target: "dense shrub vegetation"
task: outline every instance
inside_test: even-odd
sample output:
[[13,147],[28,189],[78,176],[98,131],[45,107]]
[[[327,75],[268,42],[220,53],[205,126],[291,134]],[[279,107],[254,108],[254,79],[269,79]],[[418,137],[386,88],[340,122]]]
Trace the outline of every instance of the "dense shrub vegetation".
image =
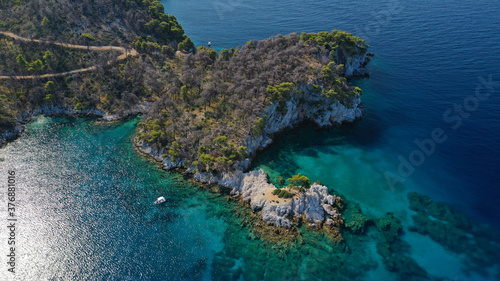
[[[151,143],[167,152],[174,141],[178,145],[173,160],[183,159],[188,161],[185,165],[194,165],[202,171],[217,171],[229,169],[240,158],[245,158],[246,155],[237,155],[232,152],[242,145],[245,138],[249,135],[260,136],[265,126],[267,117],[263,109],[269,104],[278,104],[278,109],[282,114],[286,114],[286,101],[295,98],[300,100],[309,93],[303,90],[305,85],[314,85],[315,90],[333,102],[340,101],[346,104],[362,93],[360,89],[349,86],[343,75],[343,65],[330,60],[330,54],[325,52],[314,42],[304,42],[299,35],[291,34],[287,36],[280,35],[263,41],[251,41],[241,48],[222,50],[218,53],[213,50],[202,47],[197,49],[196,53],[168,61],[163,70],[166,86],[164,93],[150,112],[146,114],[144,123],[139,130],[138,139]],[[226,137],[226,142],[222,145],[214,145],[214,140],[219,137]],[[203,153],[197,152],[198,147],[203,147]],[[308,188],[305,184],[297,187]]]
[[14,40],[0,35],[0,69],[0,75],[32,75],[63,72],[75,69],[83,68],[99,64],[106,61],[110,58],[117,58],[120,52],[101,52],[95,51],[91,52],[63,47],[51,44],[43,44],[32,42],[26,42]]
[[0,30],[7,30],[26,37],[74,43],[85,44],[90,37],[81,35],[90,35],[96,45],[104,45],[108,44],[128,46],[138,36],[146,37],[150,35],[156,43],[163,45],[167,44],[177,49],[177,44],[187,38],[183,29],[174,16],[165,14],[163,5],[157,0],[88,0],[82,1],[60,0],[0,0]]
[[[132,48],[131,43],[139,37],[148,39],[156,46],[161,46],[169,52],[157,52],[137,59],[131,59],[123,63],[106,66],[105,62],[117,56],[107,52],[88,52],[59,47],[55,45],[16,41],[7,37],[0,36],[0,75],[34,75],[59,72],[93,65],[98,67],[96,72],[53,79],[54,91],[48,94],[44,88],[45,80],[0,80],[0,133],[16,124],[14,115],[27,109],[45,105],[60,105],[72,107],[77,109],[98,108],[111,113],[121,113],[137,103],[160,93],[162,87],[156,80],[161,78],[160,67],[156,62],[164,62],[168,55],[173,55],[180,41],[190,41],[174,17],[163,13],[163,5],[158,1],[127,0],[92,0],[80,1],[58,0],[0,0],[0,30],[13,32],[24,37],[60,42],[88,45],[119,45]],[[153,29],[156,21],[160,22],[161,30]]]
[[[125,115],[140,104],[149,106],[138,128],[137,140],[162,150],[163,157],[173,161],[184,161],[184,165],[214,173],[230,169],[238,162],[249,156],[244,141],[248,136],[256,137],[263,133],[267,119],[265,107],[274,104],[283,116],[287,111],[286,102],[293,99],[303,103],[309,94],[314,93],[333,103],[340,102],[349,106],[353,98],[362,94],[360,89],[349,85],[343,75],[346,54],[362,53],[368,46],[360,39],[342,31],[280,35],[266,40],[252,41],[241,47],[217,51],[203,47],[196,48],[174,17],[163,13],[163,6],[156,0],[131,1],[101,0],[75,2],[64,0],[28,0],[20,2],[1,1],[0,28],[38,38],[93,45],[106,44],[122,45],[135,48],[142,55],[108,65],[98,63],[97,71],[53,79],[48,86],[46,80],[0,80],[0,119],[0,123],[4,128],[11,127],[16,113],[40,106],[60,105],[80,110],[95,108],[109,113]],[[9,60],[5,70],[10,73],[20,71],[24,68],[37,74],[49,71],[49,60],[44,58],[48,46],[43,45],[29,53],[22,45],[1,50]],[[71,65],[82,65],[91,54],[51,51],[57,61],[54,70],[60,70]],[[19,20],[21,12],[32,16],[30,20]],[[309,185],[294,183],[300,189]],[[188,52],[175,52],[179,49]]]

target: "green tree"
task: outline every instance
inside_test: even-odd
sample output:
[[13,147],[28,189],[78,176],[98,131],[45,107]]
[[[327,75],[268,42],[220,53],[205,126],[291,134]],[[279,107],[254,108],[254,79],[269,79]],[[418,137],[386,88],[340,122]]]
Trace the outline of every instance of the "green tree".
[[53,53],[49,51],[46,51],[43,56],[43,60],[45,61],[45,65],[46,65],[48,69],[53,69],[55,66],[55,62]]
[[291,188],[301,190],[310,188],[310,182],[309,178],[299,173],[299,174],[291,176],[293,177],[286,180],[290,183],[289,188]]
[[82,33],[81,35],[85,40],[90,41],[94,41],[96,40],[95,37],[94,38],[91,34],[87,33]]
[[174,143],[173,141],[169,150],[169,153],[172,158],[171,159],[172,162],[175,161],[176,157],[178,157],[179,153],[181,148],[179,143],[174,141]]
[[90,43],[96,40],[91,34],[87,33],[82,33],[81,35],[83,39],[87,45],[88,49],[90,47]]
[[276,86],[274,86],[268,85],[266,90],[272,102],[275,102],[283,99],[285,100],[289,100],[291,96],[291,95],[295,90],[295,84],[290,82],[284,82]]
[[327,79],[328,80],[332,78],[333,76],[333,71],[327,66],[323,66],[322,70],[322,74],[323,78]]
[[21,70],[25,70],[27,66],[28,63],[27,62],[24,56],[22,55],[18,55],[16,58],[17,63],[19,66]]
[[28,67],[28,71],[40,71],[44,69],[45,67],[45,66],[41,60],[39,58],[38,60],[31,62]]
[[238,154],[240,159],[242,159],[242,160],[246,158],[248,154],[247,147],[243,146],[238,146],[237,151]]
[[252,130],[255,136],[257,136],[261,134],[263,129],[265,128],[266,123],[267,119],[267,115],[264,115],[263,118],[259,117],[255,120],[255,124],[252,126]]
[[225,136],[218,136],[220,137],[216,137],[213,141],[214,145],[215,145],[219,147],[227,146],[227,144],[228,138]]
[[217,58],[217,54],[218,55],[216,50],[212,49],[208,49],[208,53],[210,58],[213,60],[214,60]]
[[47,28],[50,24],[50,22],[47,17],[44,17],[41,22],[41,26],[44,28]]
[[162,54],[169,55],[169,56],[174,54],[174,49],[171,47],[167,45],[163,45],[161,51]]
[[207,153],[207,149],[203,146],[199,146],[197,151],[199,155],[205,154]]
[[182,85],[184,86],[181,86],[180,93],[181,99],[185,101],[188,100],[188,93],[189,93],[186,85]]
[[54,101],[55,97],[53,94],[47,94],[44,99],[47,103],[52,103]]
[[329,98],[337,98],[339,97],[339,93],[332,89],[328,89],[330,90],[324,90],[322,94],[322,96]]
[[220,50],[219,54],[219,58],[222,60],[229,60],[230,56],[229,51],[227,49],[223,49],[221,50]]
[[183,51],[193,51],[195,48],[195,46],[191,39],[188,37],[185,38],[185,39],[178,44],[178,50]]
[[44,85],[44,89],[47,93],[51,94],[55,92],[56,90],[56,86],[54,82],[53,81],[49,81]]

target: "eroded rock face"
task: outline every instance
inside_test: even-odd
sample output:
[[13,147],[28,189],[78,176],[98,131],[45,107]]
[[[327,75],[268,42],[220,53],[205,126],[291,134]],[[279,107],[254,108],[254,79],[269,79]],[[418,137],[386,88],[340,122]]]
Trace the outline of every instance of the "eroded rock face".
[[38,115],[53,116],[90,116],[99,117],[106,121],[114,121],[123,119],[129,116],[140,114],[146,112],[149,106],[148,102],[143,102],[135,105],[129,109],[118,114],[110,114],[95,108],[85,109],[81,110],[77,110],[73,108],[65,106],[47,106],[47,105],[30,110],[27,111],[17,116],[17,121],[20,123],[26,123],[30,121],[33,117]]
[[230,195],[238,196],[244,201],[249,203],[253,211],[261,211],[261,216],[264,221],[275,226],[289,228],[293,226],[291,218],[302,219],[319,226],[329,219],[335,219],[339,216],[334,208],[335,200],[334,196],[330,195],[326,186],[315,183],[303,193],[295,195],[293,198],[285,199],[272,195],[275,186],[269,183],[267,174],[262,169],[245,173],[240,171],[230,174],[226,174],[220,178],[210,178],[202,174],[196,174],[195,178],[204,181],[206,180],[214,182],[231,189]]
[[[325,127],[337,125],[347,122],[352,122],[362,117],[362,111],[360,107],[361,100],[358,98],[353,98],[347,106],[337,101],[333,102],[321,96],[320,93],[316,93],[311,90],[312,86],[301,87],[304,92],[302,103],[298,97],[294,97],[286,102],[285,113],[278,111],[278,104],[273,104],[266,107],[266,125],[261,135],[257,136],[248,136],[244,143],[250,155],[254,155],[258,150],[269,146],[272,142],[272,135],[287,129],[292,129],[302,122],[307,121],[313,122],[320,127]],[[247,169],[248,165],[242,167]]]
[[344,75],[346,78],[353,77],[364,77],[369,76],[368,71],[363,67],[370,61],[370,57],[374,55],[373,53],[359,52],[355,54],[348,55],[344,48],[337,48],[335,52],[335,59],[338,63],[344,64]]
[[19,126],[14,127],[13,129],[5,130],[0,134],[0,148],[2,148],[7,142],[8,141],[15,139],[20,136],[20,135],[24,130],[24,128],[23,127],[18,125]]
[[115,121],[124,119],[130,116],[141,114],[147,111],[150,104],[146,102],[142,102],[135,105],[131,108],[118,114],[109,114],[98,109],[93,108],[81,110],[77,110],[71,107],[65,106],[50,106],[46,105],[28,110],[15,117],[18,124],[13,130],[0,131],[0,148],[8,141],[15,139],[25,130],[20,124],[25,124],[31,121],[33,117],[40,115],[49,116],[85,116],[98,117],[105,121]]
[[368,72],[367,71],[364,67],[367,63],[369,60],[364,52],[360,54],[351,56],[347,59],[344,70],[345,72],[345,77],[362,76],[368,76]]

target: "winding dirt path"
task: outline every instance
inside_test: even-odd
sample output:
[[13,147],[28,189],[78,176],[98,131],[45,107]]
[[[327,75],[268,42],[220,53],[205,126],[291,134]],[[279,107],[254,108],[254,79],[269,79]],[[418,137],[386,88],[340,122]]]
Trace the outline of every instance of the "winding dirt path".
[[[52,42],[44,40],[32,39],[22,37],[10,32],[6,32],[0,31],[0,34],[13,38],[17,40],[29,42],[34,42],[48,44],[52,44],[68,48],[89,50],[100,51],[118,51],[122,53],[116,60],[121,60],[126,59],[128,55],[135,56],[139,54],[135,49],[128,50],[124,47],[112,46],[93,46],[77,45],[58,42]],[[59,77],[79,73],[91,71],[95,70],[97,68],[95,65],[91,67],[83,68],[59,73],[38,75],[20,76],[10,75],[12,76],[0,76],[0,79],[27,79],[44,78]],[[110,64],[114,61],[111,60],[106,63]]]

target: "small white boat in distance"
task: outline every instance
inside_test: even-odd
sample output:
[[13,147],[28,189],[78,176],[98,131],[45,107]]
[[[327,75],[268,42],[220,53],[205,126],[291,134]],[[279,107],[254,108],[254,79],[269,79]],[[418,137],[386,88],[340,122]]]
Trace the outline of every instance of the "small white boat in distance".
[[155,200],[154,204],[161,204],[167,201],[166,200],[163,196],[159,197],[158,197],[156,201]]

